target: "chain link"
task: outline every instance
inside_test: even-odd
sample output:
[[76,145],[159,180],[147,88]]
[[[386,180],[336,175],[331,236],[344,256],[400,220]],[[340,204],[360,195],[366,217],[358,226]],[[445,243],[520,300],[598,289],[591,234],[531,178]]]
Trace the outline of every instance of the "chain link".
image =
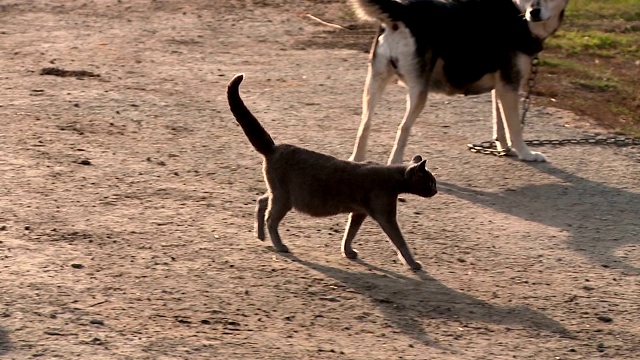
[[[569,145],[613,145],[618,147],[635,146],[640,145],[640,138],[620,136],[607,136],[605,137],[583,138],[549,139],[541,140],[525,140],[525,144],[533,147],[538,146],[554,145],[558,146]],[[495,142],[490,140],[475,144],[469,144],[467,145],[470,151],[477,153],[494,155],[499,156],[503,156],[508,155],[509,151],[508,149],[502,150],[498,150],[495,144]]]
[[[525,144],[531,146],[560,145],[613,145],[621,147],[640,145],[640,138],[613,135],[613,136],[586,138],[545,139],[524,140]],[[527,91],[523,99],[521,119],[521,126],[524,127],[527,114],[529,110],[531,102],[531,96],[532,90],[536,84],[535,80],[538,72],[539,58],[537,54],[532,59],[529,77],[527,81]],[[498,150],[495,141],[490,140],[475,144],[467,144],[469,150],[475,153],[487,154],[499,156],[504,156],[509,154],[509,149]]]
[[521,125],[524,129],[527,114],[529,110],[531,102],[531,95],[532,91],[536,84],[535,80],[538,72],[539,58],[537,53],[531,60],[531,67],[529,77],[527,81],[527,91],[524,97],[522,107],[521,121]]

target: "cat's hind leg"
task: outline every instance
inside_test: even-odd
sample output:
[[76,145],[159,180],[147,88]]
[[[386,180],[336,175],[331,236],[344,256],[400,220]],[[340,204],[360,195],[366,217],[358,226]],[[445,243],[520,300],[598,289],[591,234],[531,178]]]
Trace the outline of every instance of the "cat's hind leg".
[[264,231],[265,224],[265,220],[266,212],[269,202],[269,194],[267,193],[258,198],[257,202],[256,211],[256,230],[255,228],[257,238],[264,242],[265,239],[265,229]]
[[349,259],[354,259],[358,258],[358,252],[352,248],[352,242],[355,237],[357,232],[368,215],[362,213],[350,213],[348,221],[342,241],[341,247],[342,255]]
[[278,227],[281,221],[284,217],[292,208],[292,206],[288,198],[271,193],[269,200],[269,205],[266,214],[266,225],[273,245],[276,251],[285,253],[289,252],[288,248],[282,241],[278,231]]

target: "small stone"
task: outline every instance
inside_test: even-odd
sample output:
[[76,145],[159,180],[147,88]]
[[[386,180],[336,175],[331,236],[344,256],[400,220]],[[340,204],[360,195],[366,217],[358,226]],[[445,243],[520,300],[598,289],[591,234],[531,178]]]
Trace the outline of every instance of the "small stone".
[[72,262],[71,267],[75,269],[80,269],[84,268],[84,265],[77,263],[73,263]]
[[322,297],[319,299],[331,302],[340,302],[340,299],[339,299],[335,297]]
[[8,229],[9,228],[5,225],[1,225],[0,227],[0,231],[7,231]]
[[103,325],[105,324],[103,320],[97,319],[92,319],[88,322],[91,324],[98,325]]
[[100,345],[104,344],[104,341],[101,339],[97,337],[95,337],[88,341],[88,344],[96,345]]
[[24,228],[24,230],[28,230],[27,231],[31,230],[31,229],[30,225],[25,225]]
[[613,320],[611,317],[604,315],[599,315],[601,316],[597,316],[597,319],[601,321],[606,323],[610,323],[614,321]]
[[87,159],[80,159],[82,160],[78,160],[77,163],[81,165],[86,165],[84,166],[92,165],[91,161]]

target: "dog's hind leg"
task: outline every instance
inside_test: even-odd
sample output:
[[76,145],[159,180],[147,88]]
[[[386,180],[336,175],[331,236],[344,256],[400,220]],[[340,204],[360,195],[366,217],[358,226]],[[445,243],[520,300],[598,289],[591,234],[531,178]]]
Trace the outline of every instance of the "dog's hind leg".
[[405,77],[405,81],[408,88],[407,103],[407,107],[405,115],[398,129],[394,145],[389,159],[387,164],[401,164],[410,133],[411,128],[426,104],[428,92],[428,83],[419,78],[413,77]]
[[348,221],[342,241],[341,247],[342,253],[346,258],[351,259],[355,259],[358,257],[358,253],[352,247],[352,243],[355,237],[357,232],[368,215],[361,213],[350,213]]
[[523,127],[520,121],[519,102],[519,97],[517,88],[510,84],[504,82],[500,77],[499,72],[497,75],[495,91],[498,99],[504,126],[506,129],[508,144],[517,154],[520,160],[529,161],[547,161],[542,153],[531,151],[528,146],[524,143],[523,134]]
[[349,160],[354,161],[361,161],[365,160],[367,144],[371,129],[372,118],[375,106],[379,101],[386,86],[394,75],[394,72],[388,54],[377,49],[378,41],[377,36],[372,48],[370,61],[362,99],[362,117],[352,155],[350,156]]

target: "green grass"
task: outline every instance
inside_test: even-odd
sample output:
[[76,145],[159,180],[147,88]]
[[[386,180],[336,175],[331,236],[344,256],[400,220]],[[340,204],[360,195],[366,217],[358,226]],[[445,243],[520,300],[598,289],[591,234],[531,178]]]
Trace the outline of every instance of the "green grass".
[[539,59],[539,65],[543,67],[554,68],[566,68],[575,70],[579,70],[581,67],[581,65],[571,61],[571,60],[562,59],[546,57]]
[[606,32],[599,30],[591,30],[569,29],[571,30],[560,31],[548,40],[548,47],[561,49],[570,54],[581,54],[588,53],[599,56],[606,57],[620,56],[631,57],[640,57],[640,33],[620,33]]
[[640,0],[570,0],[565,16],[565,20],[560,30],[546,41],[541,63],[542,71],[553,74],[553,83],[549,83],[547,89],[549,93],[562,98],[562,106],[585,115],[592,116],[598,122],[611,127],[613,132],[620,132],[635,136],[640,136],[640,83],[637,79],[640,72]]
[[640,0],[570,0],[565,19],[565,23],[559,32],[550,38],[548,42],[549,47],[563,50],[566,54],[582,54],[587,53],[598,56],[607,57],[620,56],[630,58],[640,58]]
[[610,80],[590,79],[574,79],[570,83],[581,87],[587,90],[591,91],[600,92],[604,92],[609,90],[618,88],[618,82]]
[[566,14],[568,18],[579,20],[611,20],[640,21],[640,0],[570,0]]

